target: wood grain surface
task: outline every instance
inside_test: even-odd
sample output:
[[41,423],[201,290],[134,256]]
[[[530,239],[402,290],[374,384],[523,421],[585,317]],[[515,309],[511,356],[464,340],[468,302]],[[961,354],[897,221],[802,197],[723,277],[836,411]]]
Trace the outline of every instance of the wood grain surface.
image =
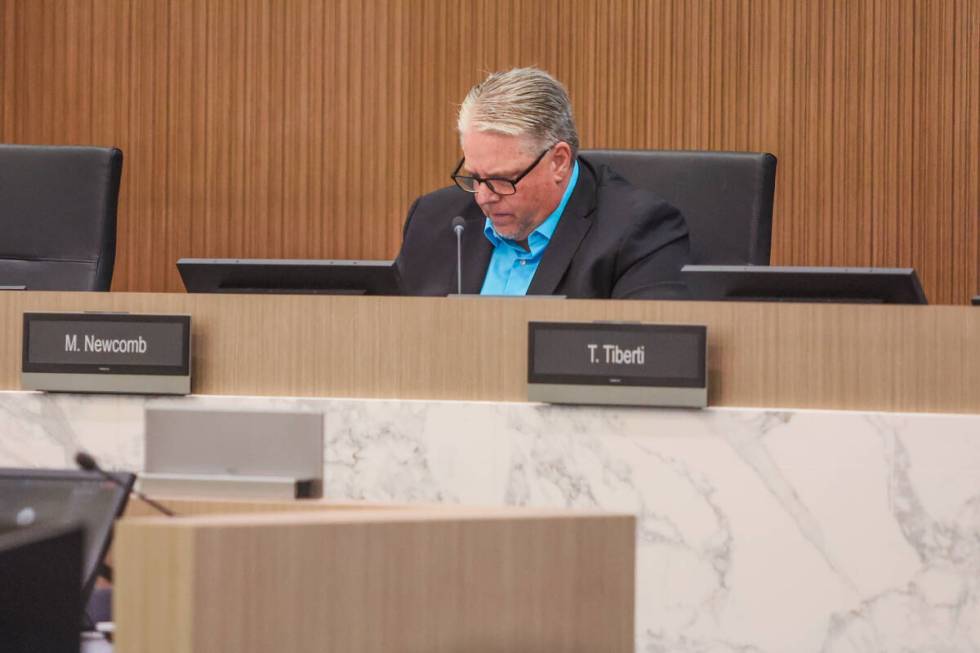
[[166,518],[123,519],[116,528],[114,614],[117,626],[115,646],[122,653],[261,653],[267,651],[321,651],[325,653],[416,651],[455,653],[459,651],[550,653],[628,652],[634,649],[635,520],[634,516],[547,510],[422,509],[298,512]]
[[404,213],[414,196],[444,185],[459,155],[453,115],[465,91],[489,70],[534,64],[552,71],[569,86],[584,147],[770,151],[779,157],[772,250],[774,265],[915,266],[933,303],[964,303],[980,290],[980,0],[492,0],[182,0],[0,0],[0,141],[23,143],[82,143],[121,146],[125,157],[114,290],[171,291],[182,289],[173,264],[178,257],[390,258],[397,252]]
[[100,310],[192,315],[193,393],[203,394],[524,401],[527,397],[527,321],[640,321],[654,323],[707,325],[709,341],[709,405],[729,406],[980,413],[980,310],[966,306],[894,306],[728,302],[672,302],[475,298],[402,298],[112,293],[0,292],[0,389],[20,388],[22,314],[26,311],[67,311]]

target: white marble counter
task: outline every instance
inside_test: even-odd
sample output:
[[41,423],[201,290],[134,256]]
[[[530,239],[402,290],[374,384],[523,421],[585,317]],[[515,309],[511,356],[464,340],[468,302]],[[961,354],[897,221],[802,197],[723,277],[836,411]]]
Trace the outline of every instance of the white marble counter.
[[702,411],[557,407],[534,404],[224,397],[154,398],[0,392],[0,466],[69,466],[77,448],[89,449],[109,468],[140,469],[144,405],[253,410],[286,409],[322,410],[325,414],[325,494],[332,498],[584,507],[636,512],[639,517],[637,560],[637,650],[647,652],[781,652],[980,651],[980,416],[720,409]]

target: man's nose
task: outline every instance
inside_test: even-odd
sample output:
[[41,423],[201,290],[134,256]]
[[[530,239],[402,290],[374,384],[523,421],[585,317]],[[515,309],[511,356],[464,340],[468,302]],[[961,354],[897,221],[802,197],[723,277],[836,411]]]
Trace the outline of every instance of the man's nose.
[[481,204],[494,202],[499,199],[500,196],[491,190],[490,186],[485,182],[478,182],[476,193],[476,201]]

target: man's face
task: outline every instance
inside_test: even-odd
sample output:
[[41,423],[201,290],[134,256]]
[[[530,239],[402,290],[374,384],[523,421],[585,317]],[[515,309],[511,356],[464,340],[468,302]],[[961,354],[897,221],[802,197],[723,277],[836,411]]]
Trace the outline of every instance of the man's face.
[[[554,211],[560,201],[571,166],[571,151],[567,144],[558,142],[516,186],[517,192],[512,195],[497,195],[484,184],[479,184],[475,197],[484,214],[488,217],[499,235],[510,240],[522,242]],[[463,133],[461,141],[465,161],[464,169],[481,178],[516,178],[542,153],[525,138],[489,132],[470,130]]]

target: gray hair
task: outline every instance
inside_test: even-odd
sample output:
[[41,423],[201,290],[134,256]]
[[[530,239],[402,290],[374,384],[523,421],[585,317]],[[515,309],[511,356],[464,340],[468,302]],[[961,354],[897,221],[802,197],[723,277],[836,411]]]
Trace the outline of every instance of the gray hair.
[[579,139],[573,117],[571,103],[566,90],[562,84],[548,73],[536,68],[516,68],[505,72],[492,73],[484,80],[471,88],[459,109],[457,128],[461,136],[466,130],[473,129],[482,132],[493,132],[507,135],[530,137],[540,149],[562,141],[568,143],[575,157],[579,148]]

